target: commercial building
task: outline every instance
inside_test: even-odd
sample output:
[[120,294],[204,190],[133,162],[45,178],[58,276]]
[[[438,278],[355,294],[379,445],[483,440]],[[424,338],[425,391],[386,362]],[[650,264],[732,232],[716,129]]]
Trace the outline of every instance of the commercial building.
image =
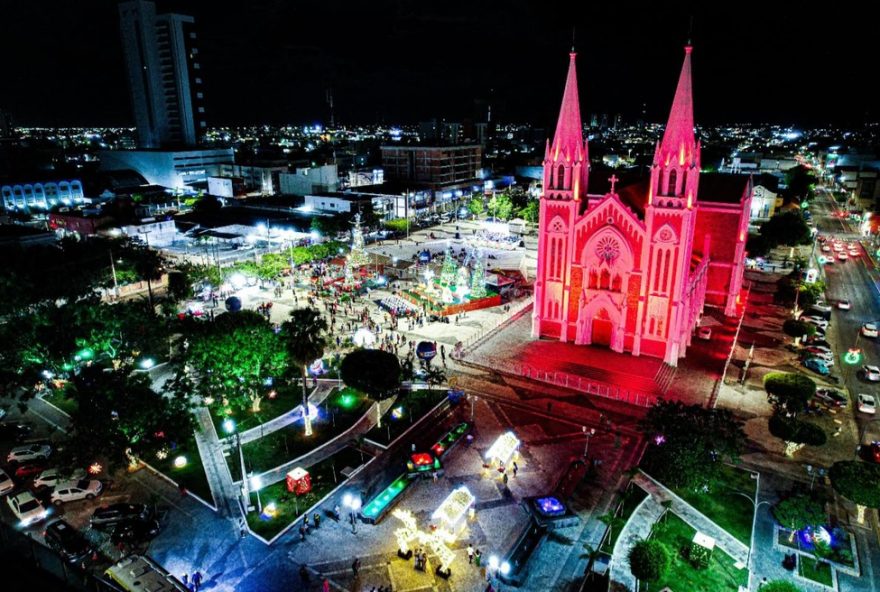
[[193,146],[206,129],[203,82],[197,38],[192,17],[173,13],[157,14],[155,3],[147,0],[132,0],[119,3],[120,27],[133,111],[141,149],[171,146]]
[[397,146],[382,146],[381,151],[385,180],[416,183],[425,185],[435,190],[461,188],[469,186],[478,180],[481,175],[481,145],[439,146],[405,145]]
[[305,196],[304,208],[308,211],[314,211],[324,213],[336,214],[343,213],[353,213],[358,211],[360,206],[364,204],[368,204],[372,206],[374,196],[357,193],[341,192],[332,192]]
[[285,195],[306,196],[304,195],[337,191],[339,183],[337,166],[332,164],[315,167],[297,168],[293,173],[279,173],[280,192]]
[[236,177],[241,178],[247,191],[257,191],[264,195],[273,195],[279,190],[280,186],[279,176],[283,173],[287,173],[288,167],[285,161],[270,162],[250,164],[230,164],[221,166],[221,174],[225,177]]
[[57,205],[73,206],[85,203],[82,184],[79,180],[62,181],[56,181],[3,185],[0,189],[4,210],[9,211],[15,210],[28,211],[33,209],[42,210],[47,210]]
[[216,148],[214,149],[167,150],[104,150],[98,152],[101,171],[133,170],[139,174],[150,184],[178,190],[192,189],[193,185],[197,183],[206,185],[208,177],[221,175],[224,166],[234,164],[234,154],[232,148]]

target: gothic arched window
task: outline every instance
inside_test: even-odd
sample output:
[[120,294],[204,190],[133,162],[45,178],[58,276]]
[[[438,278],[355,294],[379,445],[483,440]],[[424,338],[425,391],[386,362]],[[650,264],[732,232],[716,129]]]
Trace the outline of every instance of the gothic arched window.
[[602,269],[600,277],[600,283],[599,288],[605,290],[610,289],[611,283],[611,278],[610,273],[608,269]]
[[670,169],[668,177],[668,182],[666,195],[672,196],[676,196],[676,187],[677,173],[675,169]]
[[592,269],[589,273],[589,281],[588,285],[590,289],[598,289],[598,274],[596,270]]
[[686,187],[688,171],[686,169],[682,171],[681,189],[678,193],[678,195],[683,195]]
[[611,285],[611,290],[617,292],[621,292],[622,281],[621,276],[618,274],[614,276]]
[[564,165],[560,164],[557,169],[556,184],[557,189],[564,189]]

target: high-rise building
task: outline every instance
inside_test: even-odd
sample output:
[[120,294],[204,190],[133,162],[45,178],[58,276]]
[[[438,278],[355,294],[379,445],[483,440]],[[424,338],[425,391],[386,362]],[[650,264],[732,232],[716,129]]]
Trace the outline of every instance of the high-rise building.
[[130,0],[119,4],[121,36],[128,76],[134,116],[141,148],[195,145],[206,129],[202,75],[193,17],[173,13],[157,14],[155,3],[147,0]]

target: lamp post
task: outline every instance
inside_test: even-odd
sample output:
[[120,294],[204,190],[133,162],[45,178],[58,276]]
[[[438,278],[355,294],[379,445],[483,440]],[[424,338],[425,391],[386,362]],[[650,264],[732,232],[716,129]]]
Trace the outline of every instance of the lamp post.
[[263,510],[261,502],[260,490],[263,485],[262,482],[261,477],[258,475],[250,477],[251,483],[251,488],[256,492],[258,505],[258,511],[261,515]]
[[359,496],[348,493],[343,498],[343,505],[349,509],[349,515],[352,528],[352,533],[356,534],[357,530],[356,523],[356,516],[361,507],[361,500]]
[[[756,489],[756,493],[754,498],[745,493],[738,491],[732,491],[732,493],[739,495],[749,500],[753,507],[753,518],[750,543],[748,549],[746,563],[746,567],[751,577],[752,570],[750,564],[752,550],[754,546],[755,528],[758,508],[764,504],[770,505],[772,503],[769,500],[757,501],[760,493],[759,489]],[[758,479],[756,478],[757,473],[752,473],[752,478]]]
[[[149,273],[148,273],[146,278],[148,290],[148,296],[151,312],[153,309],[153,296],[151,284],[151,279]],[[150,247],[149,242],[149,235],[152,231],[143,229],[138,231],[139,234],[143,235],[146,246],[149,252]]]
[[596,428],[589,428],[589,429],[585,426],[583,426],[582,429],[586,439],[585,441],[584,458],[586,458],[588,454],[588,450],[591,437],[596,433]]
[[240,464],[240,468],[242,479],[242,495],[244,503],[245,511],[250,507],[249,488],[249,479],[246,470],[240,434],[236,429],[236,425],[234,420],[228,418],[223,421],[224,431],[228,434],[235,436],[239,454]]

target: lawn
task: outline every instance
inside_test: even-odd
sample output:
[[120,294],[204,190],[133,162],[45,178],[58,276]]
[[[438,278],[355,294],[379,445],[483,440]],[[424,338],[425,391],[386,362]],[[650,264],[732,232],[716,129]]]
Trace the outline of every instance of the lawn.
[[366,434],[366,438],[381,444],[388,444],[398,437],[445,398],[447,397],[447,389],[434,389],[432,390],[410,391],[399,395],[395,403],[382,419],[382,427],[375,427]]
[[69,416],[73,414],[78,409],[78,404],[76,400],[72,398],[65,397],[63,393],[67,392],[63,389],[55,389],[43,396],[44,400],[58,408]]
[[695,569],[685,555],[696,531],[672,512],[668,512],[664,521],[655,524],[651,537],[667,545],[672,559],[669,570],[659,582],[650,583],[650,590],[661,590],[666,586],[677,592],[720,592],[726,590],[736,592],[740,586],[748,586],[748,570],[734,568],[735,561],[718,547],[713,550],[707,569]]
[[644,498],[647,497],[647,493],[639,487],[633,486],[627,493],[622,496],[622,503],[616,517],[622,521],[617,524],[613,524],[610,532],[605,543],[601,549],[611,555],[616,541],[629,518]]
[[750,473],[724,464],[719,472],[719,478],[711,487],[709,493],[700,493],[678,488],[674,492],[745,545],[750,545],[754,508],[751,501],[742,495],[734,492],[741,492],[753,500],[756,492],[756,481],[750,477]]
[[[302,455],[327,442],[353,425],[369,408],[371,400],[357,391],[346,387],[340,391],[335,391],[328,396],[325,403],[320,406],[318,418],[312,422],[313,434],[306,439],[302,422],[298,421],[257,440],[243,444],[244,455],[248,472],[261,473]],[[234,481],[240,479],[240,461],[237,448],[233,448],[227,459]]]
[[[259,535],[269,540],[284,529],[300,515],[308,510],[330,492],[344,479],[338,472],[345,467],[358,467],[361,463],[361,453],[352,448],[347,447],[322,462],[307,468],[311,478],[312,489],[309,493],[298,496],[288,492],[285,480],[260,489],[260,501],[264,510],[262,514],[257,511],[250,512],[247,517],[250,528]],[[331,508],[314,509],[321,515],[322,528],[330,527],[327,523],[328,517],[324,511]],[[271,516],[266,513],[266,508],[274,503],[275,513]],[[256,493],[251,493],[251,499],[256,509],[258,503]]]
[[813,558],[801,555],[798,559],[798,571],[801,576],[825,586],[833,588],[833,578],[831,568],[828,563],[818,562]]
[[[168,456],[164,459],[151,458],[145,460],[153,467],[197,495],[205,501],[213,505],[214,501],[208,483],[200,455],[193,435],[184,442],[169,452]],[[186,465],[180,468],[175,467],[174,462],[181,455],[187,460]]]
[[300,384],[280,386],[275,390],[276,394],[275,398],[265,397],[261,400],[260,411],[256,413],[252,412],[249,407],[245,409],[225,408],[226,414],[221,406],[211,407],[211,416],[218,434],[222,438],[227,435],[221,424],[228,418],[235,422],[237,430],[242,432],[267,422],[295,408],[302,402],[302,390]]

